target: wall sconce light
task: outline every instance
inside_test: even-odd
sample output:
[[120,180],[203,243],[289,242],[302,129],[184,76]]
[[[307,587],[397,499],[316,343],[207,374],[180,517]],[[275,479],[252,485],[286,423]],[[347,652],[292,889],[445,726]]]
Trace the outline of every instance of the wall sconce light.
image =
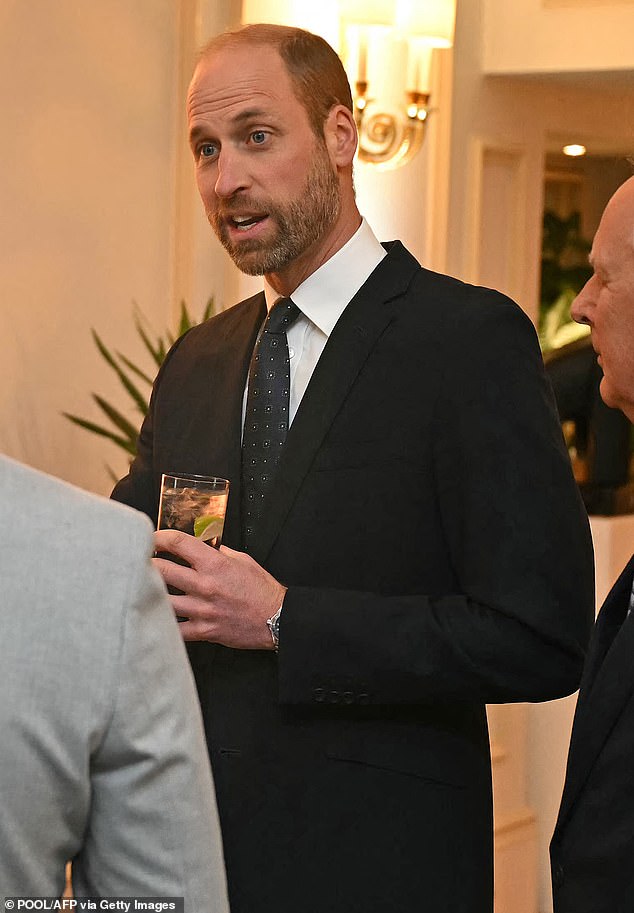
[[574,143],[563,146],[562,151],[565,155],[572,157],[578,157],[586,155],[587,150],[585,146],[581,144]]
[[[410,161],[422,147],[430,112],[430,73],[433,48],[452,47],[455,18],[455,0],[340,0],[342,56],[353,86],[354,112],[359,135],[358,158],[383,170],[396,168]],[[395,111],[371,96],[370,70],[387,74],[391,89],[400,88],[400,99]]]

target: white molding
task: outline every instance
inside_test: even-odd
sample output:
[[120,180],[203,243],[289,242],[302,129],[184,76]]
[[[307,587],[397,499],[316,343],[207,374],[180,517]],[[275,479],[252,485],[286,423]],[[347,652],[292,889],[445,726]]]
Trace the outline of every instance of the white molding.
[[[492,286],[506,293],[530,312],[533,303],[527,301],[527,261],[526,238],[527,201],[529,195],[528,176],[528,148],[522,145],[493,138],[473,137],[470,144],[467,167],[467,196],[464,207],[466,228],[464,234],[463,261],[461,275],[470,282]],[[497,206],[491,194],[494,187],[504,192],[502,182],[494,181],[487,187],[487,167],[492,169],[497,165],[505,168],[507,181],[503,205]],[[496,231],[487,231],[487,222],[498,212],[500,221],[505,223],[501,231],[499,223]],[[484,246],[489,242],[497,246],[487,268]],[[489,264],[495,261],[494,274]]]

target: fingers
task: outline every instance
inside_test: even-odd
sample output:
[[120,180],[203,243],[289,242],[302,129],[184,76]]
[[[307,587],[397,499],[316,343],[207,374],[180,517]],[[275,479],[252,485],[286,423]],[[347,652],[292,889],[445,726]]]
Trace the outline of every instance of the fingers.
[[217,612],[213,606],[195,597],[186,596],[175,596],[171,598],[172,606],[176,616],[183,619],[179,624],[179,631],[184,641],[206,641],[231,644],[231,632],[235,626],[228,622],[222,613]]
[[188,562],[191,567],[198,571],[213,568],[220,552],[195,537],[175,530],[161,530],[155,533],[155,551],[167,552]]
[[171,596],[170,599],[175,615],[179,617],[184,618],[190,621],[201,617],[202,613],[201,607],[197,605],[195,598],[190,597],[186,595],[180,596]]
[[194,641],[205,640],[206,638],[202,636],[199,631],[199,626],[197,623],[187,620],[186,621],[180,622],[178,626],[181,635],[184,641]]
[[191,567],[187,567],[176,563],[168,559],[160,557],[152,559],[153,563],[161,575],[165,584],[176,588],[184,592],[191,592],[196,582],[196,573]]

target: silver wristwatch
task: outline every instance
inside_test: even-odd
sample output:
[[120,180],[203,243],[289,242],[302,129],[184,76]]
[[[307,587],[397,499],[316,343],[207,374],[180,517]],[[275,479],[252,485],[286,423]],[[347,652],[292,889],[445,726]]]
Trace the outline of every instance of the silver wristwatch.
[[266,623],[269,629],[275,651],[277,651],[279,647],[279,625],[282,608],[283,603],[273,616],[266,620]]

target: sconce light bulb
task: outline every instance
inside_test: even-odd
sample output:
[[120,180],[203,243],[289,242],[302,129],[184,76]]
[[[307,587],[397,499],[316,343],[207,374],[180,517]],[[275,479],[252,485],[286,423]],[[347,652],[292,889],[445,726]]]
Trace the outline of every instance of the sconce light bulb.
[[571,144],[564,146],[562,150],[565,155],[573,157],[577,157],[585,155],[587,150],[585,146],[581,144]]

